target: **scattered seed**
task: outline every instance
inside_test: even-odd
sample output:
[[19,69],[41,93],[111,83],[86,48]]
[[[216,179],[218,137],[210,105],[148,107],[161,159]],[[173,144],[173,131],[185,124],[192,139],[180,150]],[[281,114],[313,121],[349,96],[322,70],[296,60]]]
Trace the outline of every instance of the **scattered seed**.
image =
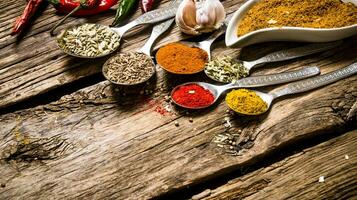
[[193,122],[193,118],[189,118],[189,122],[193,123],[191,122]]
[[175,121],[174,123],[177,128],[179,125],[178,121]]
[[320,176],[319,179],[320,184],[321,183],[324,182],[324,176]]

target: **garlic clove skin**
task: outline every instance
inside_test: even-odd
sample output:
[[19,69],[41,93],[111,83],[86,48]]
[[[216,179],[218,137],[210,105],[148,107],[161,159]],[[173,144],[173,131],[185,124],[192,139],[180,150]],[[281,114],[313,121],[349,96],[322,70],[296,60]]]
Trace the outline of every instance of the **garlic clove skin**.
[[201,8],[197,9],[196,14],[196,22],[201,26],[205,26],[209,27],[214,25],[216,17],[215,5],[216,4],[211,2],[216,0],[206,0]]
[[180,4],[175,17],[176,23],[182,32],[192,35],[198,35],[202,33],[211,32],[221,27],[226,17],[226,13],[223,6],[219,0],[204,0],[196,4],[194,0],[183,0]]
[[194,1],[192,0],[183,0],[180,4],[178,8],[175,20],[180,29],[185,33],[190,34],[194,34],[195,30],[191,27],[195,27],[197,25],[196,20],[196,6]]
[[223,5],[218,0],[215,0],[219,2],[219,3],[216,4],[215,12],[216,14],[216,18],[215,22],[216,28],[217,29],[222,26],[226,17],[226,13]]

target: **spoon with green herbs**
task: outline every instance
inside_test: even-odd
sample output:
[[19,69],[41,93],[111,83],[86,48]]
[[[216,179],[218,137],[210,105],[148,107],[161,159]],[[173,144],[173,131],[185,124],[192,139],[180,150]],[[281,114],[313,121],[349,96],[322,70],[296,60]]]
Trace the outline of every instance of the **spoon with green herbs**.
[[[248,115],[259,115],[264,113],[269,110],[274,100],[283,96],[299,93],[305,92],[311,90],[330,84],[348,77],[353,75],[357,73],[357,63],[353,63],[353,64],[338,70],[322,75],[292,83],[267,93],[251,90],[248,92],[254,92],[254,94],[252,95],[241,97],[237,96],[233,97],[228,93],[226,98],[226,102],[229,107],[236,112],[241,114]],[[252,105],[252,101],[257,102],[257,101],[262,101],[266,104],[261,108],[265,108],[258,110],[261,112],[254,112],[257,110],[251,109],[246,109],[248,105]],[[235,90],[231,92],[236,92]]]
[[106,56],[112,53],[119,48],[120,41],[124,34],[129,30],[139,25],[148,24],[152,24],[169,19],[174,17],[177,9],[179,5],[175,5],[164,8],[157,9],[143,14],[134,20],[127,24],[121,27],[116,28],[103,25],[95,24],[83,24],[78,26],[74,26],[70,27],[63,31],[58,35],[57,40],[58,47],[65,53],[69,55],[81,58],[97,58]]
[[256,60],[250,61],[243,61],[232,58],[228,56],[223,57],[214,59],[205,65],[205,74],[212,79],[219,82],[228,83],[239,79],[248,76],[252,69],[263,65],[267,63],[282,61],[288,60],[305,56],[317,53],[328,50],[334,48],[338,46],[343,42],[340,41],[334,41],[336,42],[320,43],[315,43],[295,48],[279,51],[269,54]]
[[182,107],[192,109],[199,109],[208,107],[214,104],[219,98],[222,94],[229,90],[236,88],[246,88],[261,87],[279,84],[286,83],[307,78],[318,75],[320,71],[318,67],[307,67],[302,69],[293,71],[274,74],[259,76],[247,77],[236,81],[236,82],[220,86],[207,83],[203,82],[191,82],[187,83],[177,86],[171,91],[171,97],[175,91],[182,86],[191,84],[195,84],[200,86],[209,91],[214,97],[214,101],[210,104],[205,106],[193,108],[192,107],[188,107],[179,103],[173,98],[172,99],[174,103]]

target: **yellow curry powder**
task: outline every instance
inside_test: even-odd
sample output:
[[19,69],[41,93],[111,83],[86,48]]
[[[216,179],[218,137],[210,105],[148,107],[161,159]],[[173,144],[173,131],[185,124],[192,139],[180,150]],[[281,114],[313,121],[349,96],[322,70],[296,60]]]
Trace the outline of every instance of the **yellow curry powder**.
[[259,114],[263,113],[268,109],[267,105],[256,93],[246,89],[239,89],[237,90],[233,90],[227,94],[226,99],[225,99],[228,106],[233,110],[239,113],[248,114]]
[[262,0],[251,8],[246,14],[238,26],[237,31],[238,36],[241,36],[250,32],[265,28],[280,27],[297,27],[320,28],[334,28],[347,26],[357,24],[357,7],[351,3],[345,3],[340,0]]

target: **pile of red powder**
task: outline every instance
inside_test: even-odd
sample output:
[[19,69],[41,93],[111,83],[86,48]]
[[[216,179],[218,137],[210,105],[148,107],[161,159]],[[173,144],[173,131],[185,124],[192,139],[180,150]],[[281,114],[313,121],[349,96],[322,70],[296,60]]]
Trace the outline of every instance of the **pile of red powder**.
[[208,90],[197,84],[189,84],[181,86],[174,91],[172,95],[172,99],[178,104],[185,107],[192,108],[196,108],[205,107],[211,105],[214,101],[214,95]]

